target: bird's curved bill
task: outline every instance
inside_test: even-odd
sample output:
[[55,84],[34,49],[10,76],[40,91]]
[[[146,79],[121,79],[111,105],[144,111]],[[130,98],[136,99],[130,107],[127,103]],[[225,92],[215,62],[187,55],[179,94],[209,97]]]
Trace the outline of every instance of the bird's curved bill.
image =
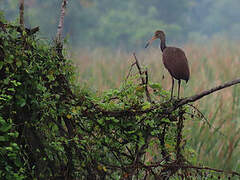
[[153,36],[147,43],[145,46],[146,49],[153,41],[157,39],[156,36]]

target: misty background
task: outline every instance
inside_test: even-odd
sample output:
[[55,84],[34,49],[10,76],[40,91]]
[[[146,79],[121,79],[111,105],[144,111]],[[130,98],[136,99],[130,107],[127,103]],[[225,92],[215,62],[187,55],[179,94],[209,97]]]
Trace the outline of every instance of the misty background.
[[[116,48],[131,50],[139,49],[144,47],[146,41],[151,37],[155,30],[160,29],[166,32],[168,44],[180,44],[188,42],[194,42],[203,43],[212,38],[216,39],[224,37],[224,39],[239,40],[240,24],[240,13],[239,9],[240,5],[240,0],[218,0],[216,1],[210,0],[137,0],[71,0],[68,4],[64,24],[64,35],[72,47],[87,48],[103,47]],[[56,33],[60,12],[61,0],[25,0],[25,23],[27,27],[31,27],[40,26],[40,35],[44,38],[54,38]],[[11,20],[18,18],[18,0],[0,0],[0,10],[4,11],[6,19]]]

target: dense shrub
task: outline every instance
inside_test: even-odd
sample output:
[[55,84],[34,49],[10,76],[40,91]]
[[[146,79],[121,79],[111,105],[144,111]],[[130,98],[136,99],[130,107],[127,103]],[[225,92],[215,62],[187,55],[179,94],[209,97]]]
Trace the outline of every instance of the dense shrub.
[[[72,66],[64,59],[57,55],[56,48],[42,41],[36,39],[34,35],[30,35],[31,32],[20,27],[1,21],[0,38],[0,117],[1,126],[0,130],[1,150],[1,167],[5,167],[0,172],[0,177],[4,177],[11,180],[14,175],[19,178],[24,177],[23,173],[28,177],[51,176],[47,167],[51,167],[57,172],[55,167],[61,163],[54,162],[55,155],[60,156],[55,151],[59,150],[61,153],[61,148],[56,144],[60,141],[57,139],[60,135],[54,122],[61,121],[59,118],[65,116],[69,109],[71,92],[69,83],[72,76]],[[60,158],[64,161],[64,155]]]

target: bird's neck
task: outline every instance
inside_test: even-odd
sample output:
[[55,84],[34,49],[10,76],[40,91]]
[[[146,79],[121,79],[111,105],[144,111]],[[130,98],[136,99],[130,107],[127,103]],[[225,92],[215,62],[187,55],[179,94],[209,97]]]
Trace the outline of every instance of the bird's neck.
[[164,52],[162,51],[166,48],[166,44],[165,39],[160,39],[160,45],[162,52]]

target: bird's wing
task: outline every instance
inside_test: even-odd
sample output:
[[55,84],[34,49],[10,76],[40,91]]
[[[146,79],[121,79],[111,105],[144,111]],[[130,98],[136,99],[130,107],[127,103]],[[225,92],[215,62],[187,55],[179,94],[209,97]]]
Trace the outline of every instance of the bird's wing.
[[163,61],[164,65],[168,70],[172,76],[176,79],[182,79],[188,81],[190,75],[189,71],[188,62],[185,54],[181,49],[173,47],[168,47],[164,49],[163,54]]

